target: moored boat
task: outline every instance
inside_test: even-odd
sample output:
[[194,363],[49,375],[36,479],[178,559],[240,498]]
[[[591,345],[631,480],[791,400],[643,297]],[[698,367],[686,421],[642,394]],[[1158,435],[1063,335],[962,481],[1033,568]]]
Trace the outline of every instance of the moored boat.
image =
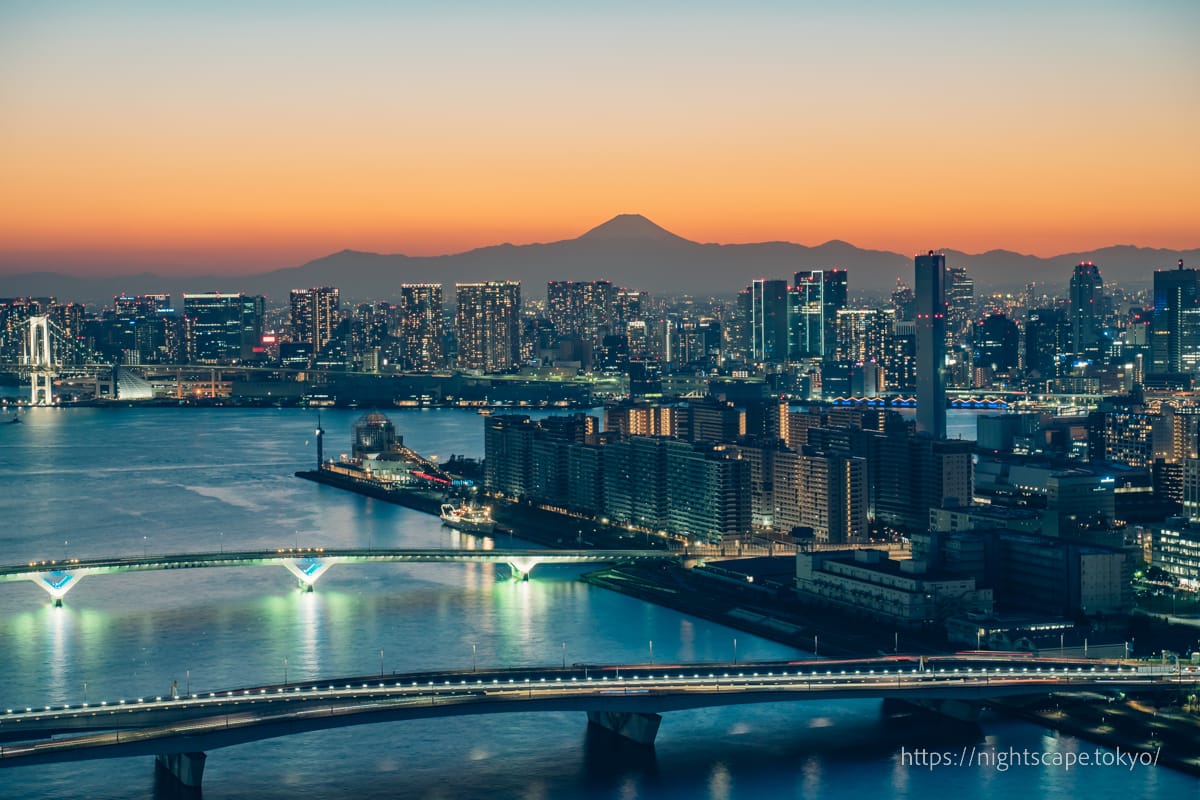
[[473,507],[464,503],[457,506],[446,502],[440,506],[440,517],[447,526],[471,533],[493,533],[495,526],[489,507]]

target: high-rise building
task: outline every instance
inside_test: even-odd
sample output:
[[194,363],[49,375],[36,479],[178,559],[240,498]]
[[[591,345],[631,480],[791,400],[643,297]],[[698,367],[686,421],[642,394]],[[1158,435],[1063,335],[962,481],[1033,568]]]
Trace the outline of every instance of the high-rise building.
[[254,347],[261,344],[262,324],[265,302],[263,296],[251,296],[238,293],[184,293],[183,299],[188,361],[211,364],[224,363],[252,358]]
[[613,311],[614,321],[619,328],[635,321],[644,319],[649,310],[649,295],[645,291],[623,288],[618,288],[615,294],[613,304]]
[[152,294],[139,296],[121,295],[113,298],[114,313],[113,346],[120,349],[121,363],[131,364],[159,362],[165,354],[166,330],[169,318],[175,313],[170,309],[170,294]]
[[1153,286],[1154,305],[1151,336],[1151,373],[1177,373],[1190,371],[1191,363],[1185,364],[1185,340],[1195,323],[1192,314],[1200,305],[1200,272],[1194,268],[1184,268],[1181,259],[1176,270],[1159,270],[1154,273]]
[[1005,372],[1016,368],[1018,364],[1019,348],[1019,331],[1016,324],[1004,314],[990,314],[973,327],[973,356],[976,367],[987,369],[995,373]]
[[[1200,522],[1200,458],[1186,458],[1183,463],[1182,506],[1184,516],[1194,522]],[[1196,565],[1200,570],[1200,562]]]
[[796,273],[794,285],[789,292],[789,308],[790,358],[795,359],[823,358],[826,350],[826,313],[824,297],[824,280],[820,271]]
[[952,348],[966,341],[971,333],[971,320],[974,298],[974,282],[964,267],[952,267],[947,270],[946,298],[947,302],[947,346]]
[[906,285],[898,278],[896,285],[890,296],[892,306],[897,313],[898,321],[911,321],[915,319],[916,309],[915,295],[912,289]]
[[520,283],[515,281],[489,281],[478,283],[456,283],[456,296],[457,308],[455,322],[458,346],[458,366],[462,369],[472,369],[487,372],[505,372],[520,365],[521,323],[520,313],[521,309]]
[[1027,314],[1025,330],[1025,369],[1036,374],[1043,381],[1051,380],[1060,376],[1061,358],[1067,353],[1070,330],[1061,308],[1031,308]]
[[[792,305],[802,316],[792,321],[795,341],[811,354],[815,343],[819,340],[822,348],[817,354],[826,359],[833,359],[836,342],[836,322],[838,312],[847,307],[847,274],[845,269],[827,269],[823,270],[804,270],[794,273],[794,290],[800,294]],[[813,329],[815,322],[819,319],[821,327],[818,338]]]
[[1074,361],[1098,361],[1102,356],[1100,314],[1101,299],[1103,294],[1103,282],[1098,267],[1091,262],[1083,262],[1075,267],[1071,278],[1069,291],[1070,295],[1071,348]]
[[789,354],[788,305],[788,287],[786,279],[755,279],[750,286],[750,354],[754,361],[764,363],[781,363],[787,361]]
[[903,429],[895,429],[874,437],[877,448],[870,452],[871,491],[875,492],[875,518],[885,524],[909,530],[922,530],[928,526],[930,509],[968,504],[973,496],[973,442],[969,440],[939,440],[910,436]]
[[814,452],[806,452],[800,459],[801,515],[802,525],[812,528],[815,540],[822,544],[841,544],[866,542],[868,534],[867,510],[868,504],[866,461],[862,458]]
[[614,315],[614,292],[611,282],[606,280],[591,281],[550,281],[547,285],[547,315],[558,336],[577,336],[588,342],[595,340],[602,329],[611,329]]
[[408,371],[431,372],[444,367],[443,341],[444,337],[443,297],[441,284],[402,284],[400,288],[400,311],[401,369]]
[[945,289],[946,273],[944,256],[930,251],[926,254],[915,258],[915,274],[917,386],[918,405],[917,412],[917,430],[937,438],[946,438],[945,352],[946,348],[946,294]]
[[910,393],[916,390],[916,335],[914,322],[895,320],[894,329],[885,342],[885,348],[882,363],[886,390]]
[[313,354],[318,354],[329,342],[340,321],[339,316],[340,294],[339,289],[332,287],[316,287],[309,289],[295,289],[290,292],[291,310],[291,324],[294,341],[311,345]]
[[834,355],[837,361],[854,363],[883,362],[887,340],[893,333],[895,311],[888,309],[844,309],[837,312],[835,326],[836,333]]

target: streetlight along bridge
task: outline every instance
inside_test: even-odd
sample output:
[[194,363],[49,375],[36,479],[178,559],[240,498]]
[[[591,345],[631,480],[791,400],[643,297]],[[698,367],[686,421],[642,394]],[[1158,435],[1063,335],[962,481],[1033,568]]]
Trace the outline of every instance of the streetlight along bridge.
[[913,703],[937,712],[962,710],[996,698],[1050,694],[1170,690],[1193,684],[1200,674],[1180,667],[1133,667],[1114,662],[1079,662],[1055,659],[914,656],[848,661],[758,662],[731,664],[620,665],[414,673],[318,680],[151,698],[123,698],[76,705],[9,708],[0,716],[0,768],[101,758],[150,755],[184,785],[199,787],[208,750],[289,735],[371,723],[466,715],[552,711],[583,711],[590,722],[643,745],[653,744],[663,712],[735,705],[856,698],[891,698]]
[[458,549],[336,549],[297,547],[254,551],[157,555],[125,557],[31,561],[20,565],[0,566],[0,582],[31,581],[46,591],[60,607],[63,598],[84,576],[146,571],[227,567],[282,566],[295,576],[303,590],[312,591],[318,579],[334,564],[427,563],[499,563],[508,566],[514,580],[526,580],[538,564],[621,564],[675,561],[685,558],[682,554],[648,550],[543,550],[521,549],[474,550]]

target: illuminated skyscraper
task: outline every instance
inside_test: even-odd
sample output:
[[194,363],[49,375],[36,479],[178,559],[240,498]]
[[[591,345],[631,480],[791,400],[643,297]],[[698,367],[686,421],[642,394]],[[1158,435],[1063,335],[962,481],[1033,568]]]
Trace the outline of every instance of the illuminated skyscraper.
[[263,296],[250,296],[236,293],[185,294],[183,300],[188,360],[197,363],[224,363],[252,358],[254,347],[261,343],[262,323],[265,302]]
[[164,331],[167,315],[173,316],[170,306],[170,296],[165,293],[137,296],[121,295],[113,298],[114,316],[113,345],[120,348],[122,363],[152,363],[159,360],[166,337]]
[[945,284],[946,280],[945,257],[929,251],[927,255],[917,256],[915,260],[915,274],[917,386],[918,405],[917,414],[917,430],[939,439],[946,437],[945,353],[946,343],[946,305]]
[[883,363],[887,340],[893,334],[895,312],[890,309],[843,309],[837,312],[835,324],[836,336],[834,354],[837,361],[856,363],[875,362]]
[[610,328],[613,320],[614,292],[611,282],[606,280],[591,281],[550,281],[547,285],[547,315],[558,336],[578,336],[587,341],[595,339],[601,328]]
[[1200,305],[1200,278],[1195,268],[1184,268],[1181,259],[1176,270],[1159,270],[1154,273],[1153,290],[1154,304],[1151,345],[1151,373],[1176,373],[1188,371],[1195,365],[1192,358],[1186,359],[1189,363],[1185,364],[1185,344],[1194,325],[1194,312]]
[[1101,334],[1099,322],[1099,305],[1103,290],[1103,282],[1098,267],[1091,262],[1085,262],[1075,266],[1070,283],[1070,310],[1072,355],[1075,361],[1088,360],[1098,360],[1102,355],[1100,346]]
[[310,344],[314,355],[319,353],[332,338],[333,332],[339,323],[339,313],[340,295],[339,289],[332,287],[316,287],[318,288],[292,290],[290,295],[291,305],[291,325],[293,332],[294,341]]
[[444,337],[443,294],[441,284],[402,284],[399,305],[400,317],[401,369],[409,371],[430,372],[444,367],[443,342]]
[[751,358],[756,362],[781,363],[787,360],[789,355],[788,308],[788,286],[786,280],[778,279],[771,280],[757,279],[752,282],[750,289],[750,346]]
[[823,358],[825,353],[826,331],[825,319],[824,286],[820,271],[813,273],[796,273],[796,282],[789,293],[790,356],[794,359]]
[[456,283],[456,296],[457,308],[455,321],[458,344],[458,366],[462,369],[475,369],[487,372],[504,372],[517,367],[520,362],[521,302],[519,281],[489,281],[480,283]]
[[948,268],[947,285],[947,316],[948,348],[964,342],[971,334],[971,314],[973,306],[974,282],[969,276],[965,267]]
[[[822,328],[820,336],[823,348],[816,354],[826,359],[834,358],[834,350],[836,343],[836,321],[838,311],[845,309],[847,305],[847,272],[843,269],[799,270],[794,275],[794,285],[796,290],[804,293],[803,302],[797,304],[797,308],[806,308],[804,326],[808,330],[807,342],[812,343],[811,324],[813,316],[819,312]],[[819,302],[819,306],[814,306],[813,302]]]

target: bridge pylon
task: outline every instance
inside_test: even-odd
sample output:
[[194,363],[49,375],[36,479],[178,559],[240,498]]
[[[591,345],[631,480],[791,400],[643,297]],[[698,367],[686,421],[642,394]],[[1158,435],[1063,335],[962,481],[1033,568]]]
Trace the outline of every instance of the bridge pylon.
[[29,324],[24,343],[23,361],[30,374],[31,386],[30,405],[51,405],[53,401],[52,391],[53,379],[57,371],[57,365],[53,359],[53,351],[49,320],[46,315],[30,316]]

